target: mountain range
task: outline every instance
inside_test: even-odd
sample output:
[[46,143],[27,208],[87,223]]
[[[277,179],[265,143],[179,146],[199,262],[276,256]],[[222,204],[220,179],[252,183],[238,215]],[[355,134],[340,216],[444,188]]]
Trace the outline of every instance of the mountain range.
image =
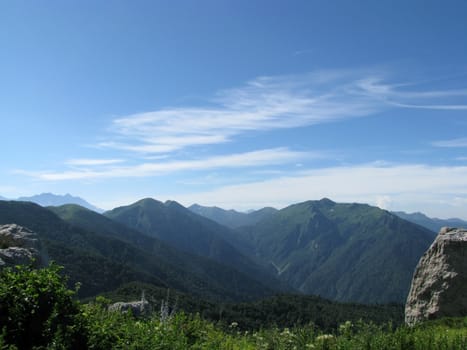
[[238,240],[235,233],[226,227],[199,215],[195,214],[175,201],[167,201],[163,203],[153,199],[147,198],[128,206],[120,207],[104,213],[106,217],[123,224],[132,229],[137,230],[149,236],[157,238],[182,251],[200,256],[206,257],[218,262],[232,267],[250,276],[254,276],[265,285],[278,287],[282,284],[273,274],[272,270],[260,264],[260,262],[245,253],[245,245]]
[[0,196],[0,200],[13,200],[20,201],[31,202],[35,203],[44,207],[49,206],[58,206],[68,204],[76,204],[99,213],[105,212],[104,210],[97,207],[88,202],[82,198],[75,196],[70,195],[72,194],[59,195],[51,193],[43,193],[27,197],[20,197],[16,199],[8,199],[4,197]]
[[29,228],[38,234],[45,245],[51,258],[65,268],[65,272],[70,278],[70,284],[81,283],[80,296],[85,297],[116,289],[123,284],[134,281],[140,281],[160,287],[173,289],[210,299],[231,301],[253,299],[273,294],[272,290],[264,286],[254,278],[245,275],[235,269],[203,257],[184,253],[156,239],[132,230],[97,213],[75,205],[45,208],[30,202],[8,201],[0,201],[0,224],[15,223]]
[[428,229],[436,233],[438,233],[442,227],[462,227],[467,228],[467,221],[456,218],[445,219],[431,218],[420,212],[413,213],[397,212],[392,212],[396,215],[408,221],[415,223]]
[[71,283],[81,282],[80,296],[84,297],[111,291],[130,282],[139,282],[172,289],[207,299],[229,301],[252,300],[284,292],[312,294],[335,300],[368,303],[405,302],[413,271],[420,257],[432,242],[435,233],[426,228],[403,219],[392,213],[369,205],[353,203],[336,203],[328,199],[299,203],[280,210],[270,208],[244,213],[219,208],[196,205],[186,208],[174,201],[162,202],[147,198],[101,214],[74,204],[44,207],[29,202],[13,201],[0,201],[0,224],[16,223],[35,231],[43,239],[52,259],[64,266]]
[[205,217],[230,228],[239,228],[237,227],[252,225],[273,214],[278,210],[269,206],[258,210],[251,211],[247,213],[243,213],[232,209],[226,210],[215,206],[211,207],[202,206],[198,204],[194,204],[188,207],[188,209],[197,214]]
[[[222,225],[232,228],[239,228],[239,227],[252,225],[256,223],[278,211],[277,209],[271,207],[267,207],[257,210],[253,210],[246,213],[237,211],[232,209],[227,210],[213,206],[211,207],[194,204],[188,207],[193,212],[217,222]],[[420,212],[412,213],[408,213],[401,211],[393,211],[392,213],[403,219],[427,228],[437,234],[442,227],[467,227],[467,221],[457,218],[444,219],[432,218]]]

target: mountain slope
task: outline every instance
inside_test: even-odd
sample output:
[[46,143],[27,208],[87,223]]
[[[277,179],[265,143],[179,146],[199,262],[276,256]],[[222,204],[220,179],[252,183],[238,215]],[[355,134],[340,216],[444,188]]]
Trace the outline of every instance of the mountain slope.
[[[157,240],[132,231],[127,239],[124,230],[106,218],[89,210],[75,206],[53,209],[69,218],[75,216],[86,221],[87,225],[79,226],[78,222],[68,223],[49,210],[30,202],[0,201],[0,224],[15,223],[29,228],[38,234],[48,250],[50,257],[65,268],[65,273],[70,276],[70,283],[81,282],[80,297],[90,296],[106,291],[110,291],[125,283],[136,281],[148,283],[165,288],[171,288],[196,295],[214,299],[235,300],[247,300],[272,294],[272,292],[256,281],[233,269],[215,262],[181,253]],[[87,230],[91,226],[94,230]],[[109,224],[109,229],[104,228]]]
[[460,227],[467,228],[467,221],[462,220],[457,218],[445,219],[431,218],[422,213],[416,213],[394,212],[392,213],[396,215],[403,219],[414,223],[424,227],[434,232],[435,233],[433,237],[435,237],[442,227],[454,227],[458,228]]
[[269,219],[260,222],[244,231],[245,236],[257,247],[257,253],[275,265],[279,276],[303,292],[318,295],[335,300],[369,303],[403,302],[408,292],[413,271],[420,257],[432,242],[432,233],[428,230],[401,219],[387,211],[361,204],[338,204],[326,199],[318,201],[310,201],[293,205],[279,211]]
[[180,250],[193,254],[209,258],[236,269],[261,282],[271,288],[286,288],[273,275],[269,269],[261,265],[245,253],[246,249],[241,250],[242,243],[237,234],[227,228],[194,213],[174,201],[168,201],[164,203],[148,198],[139,201],[131,205],[117,208],[103,214],[104,215],[129,227],[161,240]]
[[226,226],[230,228],[237,228],[242,226],[246,226],[255,224],[265,218],[268,217],[277,211],[275,208],[268,207],[248,213],[244,213],[233,210],[227,210],[217,207],[209,207],[203,206],[196,204],[194,204],[187,208],[197,214],[212,220],[222,225]]
[[21,197],[16,200],[21,201],[26,201],[33,202],[42,206],[58,206],[68,204],[76,204],[99,213],[101,213],[104,211],[101,209],[96,207],[80,197],[76,197],[69,194],[62,195],[58,195],[51,193],[44,193],[28,197]]

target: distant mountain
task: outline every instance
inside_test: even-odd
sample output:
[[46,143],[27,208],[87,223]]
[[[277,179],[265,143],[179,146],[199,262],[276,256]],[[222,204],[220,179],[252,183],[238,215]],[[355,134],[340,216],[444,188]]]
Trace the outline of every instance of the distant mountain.
[[226,226],[230,228],[237,228],[243,226],[247,226],[255,224],[263,219],[268,217],[278,210],[270,207],[268,207],[255,211],[251,211],[247,213],[244,213],[233,210],[227,210],[217,207],[209,207],[203,206],[196,204],[194,204],[187,208],[197,214],[203,216],[212,220],[222,225]]
[[238,270],[272,288],[280,288],[281,282],[273,276],[272,269],[262,266],[246,253],[247,249],[241,249],[242,243],[238,239],[238,235],[226,227],[206,218],[196,214],[174,201],[161,202],[153,199],[147,198],[128,206],[118,207],[103,214],[109,218],[148,235],[159,239],[182,251],[209,258]]
[[45,207],[48,206],[58,206],[68,204],[76,204],[99,213],[102,213],[104,210],[97,207],[91,204],[82,198],[73,196],[69,194],[62,195],[58,195],[51,193],[44,193],[28,197],[21,197],[16,200],[21,201],[27,201],[35,203]]
[[146,283],[162,288],[170,288],[195,295],[212,299],[231,301],[238,300],[249,300],[273,294],[272,290],[265,287],[260,283],[234,269],[211,260],[183,253],[154,238],[149,237],[118,224],[97,213],[75,205],[45,208],[30,202],[0,201],[0,224],[15,223],[28,228],[37,233],[47,249],[50,257],[65,268],[65,272],[70,278],[70,284],[81,282],[79,294],[82,298],[113,290],[124,284],[135,281]]
[[437,234],[442,227],[446,227],[467,228],[467,221],[456,218],[445,219],[431,218],[420,212],[413,213],[397,212],[392,212],[401,218],[427,228]]
[[245,237],[251,241],[260,257],[274,264],[280,277],[304,293],[319,295],[333,300],[371,303],[404,302],[410,286],[412,275],[418,260],[433,240],[433,232],[404,220],[386,211],[363,204],[339,204],[327,199],[318,201],[309,201],[293,205],[278,211],[271,217],[244,230]]

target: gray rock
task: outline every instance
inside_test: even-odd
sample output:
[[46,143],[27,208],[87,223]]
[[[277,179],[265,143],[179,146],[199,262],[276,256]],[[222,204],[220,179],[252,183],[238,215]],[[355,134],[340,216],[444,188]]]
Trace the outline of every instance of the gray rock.
[[138,317],[149,316],[151,312],[151,308],[149,302],[145,299],[144,292],[140,301],[124,302],[118,302],[111,304],[108,308],[109,311],[120,312],[131,312],[133,316]]
[[405,320],[407,324],[412,325],[421,321],[443,317],[458,317],[467,316],[467,230],[443,227],[430,247],[421,258],[416,268],[405,308]]
[[44,266],[48,263],[48,259],[46,251],[38,237],[37,234],[24,227],[14,224],[0,225],[0,267],[12,266],[24,264],[28,264],[33,260],[35,267]]

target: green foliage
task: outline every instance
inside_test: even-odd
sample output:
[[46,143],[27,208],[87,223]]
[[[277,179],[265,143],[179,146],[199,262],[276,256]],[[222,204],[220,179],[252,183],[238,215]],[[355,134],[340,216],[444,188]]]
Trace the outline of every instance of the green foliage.
[[315,349],[329,350],[333,349],[406,350],[465,349],[467,345],[467,328],[451,328],[447,326],[429,323],[413,328],[402,326],[395,328],[390,324],[379,326],[361,321],[353,323],[349,321],[342,323],[336,332],[322,332],[312,323],[296,327],[287,328],[273,327],[251,331],[239,329],[237,322],[232,322],[227,328],[201,318],[198,314],[190,315],[179,313],[164,322],[157,316],[144,320],[136,319],[127,314],[110,313],[99,304],[90,304],[85,306],[89,336],[89,348],[94,349],[227,349],[249,350],[258,349],[284,350]]
[[315,296],[291,295],[279,295],[256,302],[224,305],[219,319],[212,317],[220,314],[211,315],[211,319],[218,320],[228,324],[236,321],[240,329],[247,330],[276,327],[282,328],[286,327],[290,328],[305,325],[312,323],[319,331],[333,332],[343,323],[348,320],[354,322],[360,320],[382,324],[389,322],[399,325],[403,322],[403,307],[397,304],[383,305],[368,305],[334,302]]
[[66,289],[63,277],[59,275],[60,268],[53,265],[45,269],[35,270],[29,267],[18,267],[14,269],[4,269],[0,276],[0,318],[1,322],[0,345],[1,349],[150,349],[183,350],[187,349],[238,350],[275,349],[279,350],[320,349],[388,349],[428,350],[435,349],[465,349],[467,345],[467,319],[448,319],[430,322],[411,328],[404,326],[394,327],[391,323],[384,325],[376,325],[372,322],[356,321],[344,321],[337,329],[331,332],[324,332],[312,323],[286,328],[276,326],[254,330],[242,330],[235,320],[226,327],[203,318],[198,314],[190,315],[180,312],[170,317],[162,318],[157,312],[151,318],[139,319],[128,313],[112,312],[106,310],[110,300],[99,296],[95,301],[88,304],[81,304],[71,299],[75,292]]
[[79,305],[73,298],[75,292],[67,289],[65,279],[59,275],[60,268],[52,263],[48,268],[36,270],[29,266],[18,266],[14,269],[6,268],[0,272],[0,330],[2,330],[2,342],[9,345],[13,345],[21,349],[39,348],[39,347],[53,344],[53,348],[77,348],[83,346],[86,342],[82,327]]
[[[391,322],[395,325],[403,324],[403,306],[398,304],[380,305],[369,305],[333,302],[316,296],[294,295],[279,295],[258,301],[239,303],[222,303],[203,300],[190,295],[171,290],[168,302],[178,310],[191,314],[199,314],[204,318],[226,328],[233,322],[237,322],[237,328],[243,330],[256,330],[263,328],[279,327],[279,328],[299,326],[313,323],[317,329],[324,331],[335,331],[340,324],[348,320],[354,322],[361,320],[378,324]],[[112,292],[103,295],[110,300],[117,301],[125,301],[138,300],[141,295],[141,291],[145,291],[146,298],[156,310],[167,297],[167,290],[147,284],[133,282],[124,285]]]

